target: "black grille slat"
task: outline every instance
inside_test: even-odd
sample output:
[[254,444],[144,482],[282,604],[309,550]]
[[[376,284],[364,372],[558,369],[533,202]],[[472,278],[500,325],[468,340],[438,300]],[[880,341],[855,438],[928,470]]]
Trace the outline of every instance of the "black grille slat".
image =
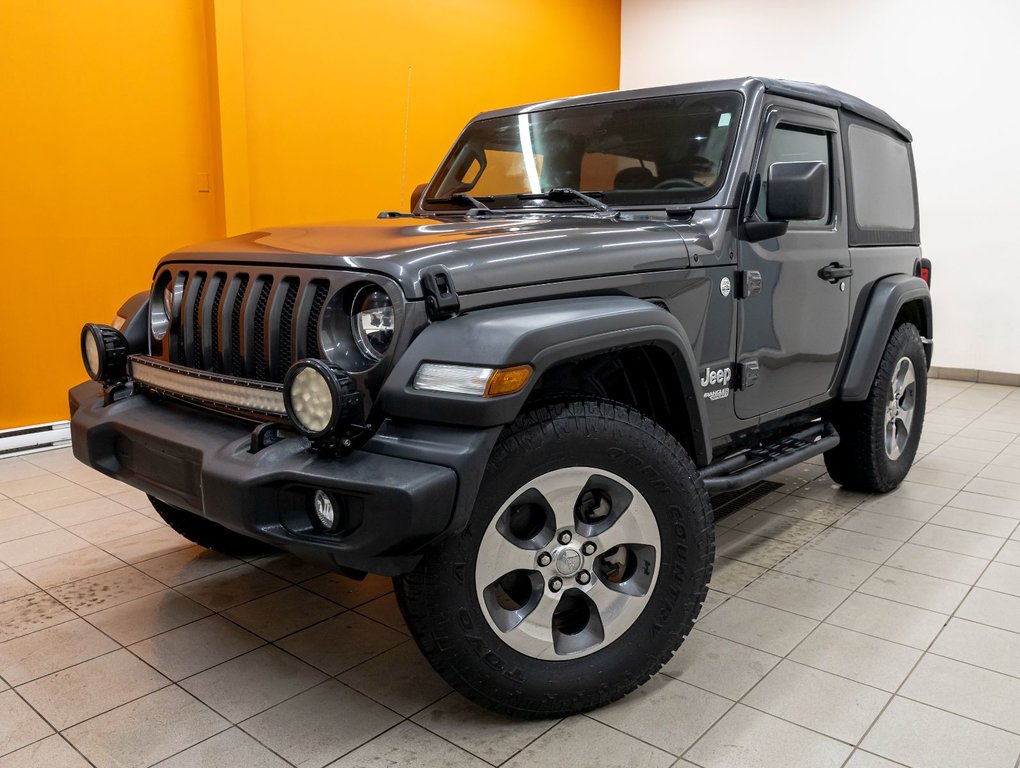
[[253,325],[254,366],[255,378],[262,381],[269,380],[269,369],[266,352],[266,327],[268,319],[266,312],[274,279],[270,276],[262,278],[261,290],[256,304]]
[[289,367],[295,362],[293,349],[294,333],[293,320],[298,291],[299,281],[295,278],[289,278],[285,280],[287,286],[280,312],[279,327],[280,331],[278,345],[278,362],[275,379],[282,382]]
[[203,296],[207,286],[207,276],[205,272],[196,273],[195,278],[198,282],[198,287],[194,290],[191,308],[192,339],[193,349],[194,367],[203,369],[202,330],[200,311]]
[[315,291],[309,313],[306,331],[306,356],[317,358],[321,357],[318,339],[318,324],[320,315],[325,304],[329,288],[327,283],[320,281],[314,281]]
[[220,312],[222,297],[227,281],[226,275],[219,272],[216,276],[217,285],[213,300],[210,314],[211,332],[211,359],[208,366],[211,371],[219,373],[223,372],[223,362],[220,343],[220,335],[221,319]]
[[237,293],[233,303],[231,318],[231,371],[232,375],[244,377],[245,373],[241,344],[242,340],[241,335],[242,312],[244,299],[250,277],[246,274],[242,274],[235,277],[239,282]]

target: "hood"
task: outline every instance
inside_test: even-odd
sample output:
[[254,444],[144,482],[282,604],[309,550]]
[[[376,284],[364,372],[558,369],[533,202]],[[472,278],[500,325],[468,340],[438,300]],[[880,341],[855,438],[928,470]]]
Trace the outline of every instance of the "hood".
[[178,262],[236,263],[357,270],[386,275],[400,284],[407,298],[422,298],[419,272],[432,265],[443,265],[451,272],[456,290],[463,294],[492,289],[638,271],[682,268],[688,266],[688,251],[681,236],[668,222],[649,220],[606,219],[590,215],[511,216],[497,219],[457,219],[449,221],[426,218],[377,219],[312,226],[271,228],[219,241],[186,247],[168,255],[160,263]]

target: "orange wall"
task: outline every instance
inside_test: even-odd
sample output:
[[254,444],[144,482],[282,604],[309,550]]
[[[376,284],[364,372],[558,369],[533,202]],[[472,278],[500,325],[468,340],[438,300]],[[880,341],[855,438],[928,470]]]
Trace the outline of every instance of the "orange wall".
[[619,87],[620,0],[519,0],[503,4],[392,0],[384,5],[340,0],[89,0],[4,0],[0,5],[0,140],[0,260],[0,429],[66,419],[66,389],[83,378],[77,335],[84,321],[108,322],[123,299],[147,287],[156,258],[174,247],[255,227],[371,216],[383,209],[406,209],[410,189],[427,179],[464,122],[482,109]]

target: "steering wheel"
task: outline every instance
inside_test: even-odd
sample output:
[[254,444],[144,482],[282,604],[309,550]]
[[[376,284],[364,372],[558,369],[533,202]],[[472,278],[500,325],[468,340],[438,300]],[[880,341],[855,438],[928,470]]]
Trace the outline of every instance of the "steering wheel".
[[654,189],[689,189],[694,190],[699,189],[703,189],[705,186],[691,179],[683,178],[675,178],[662,181],[656,184]]

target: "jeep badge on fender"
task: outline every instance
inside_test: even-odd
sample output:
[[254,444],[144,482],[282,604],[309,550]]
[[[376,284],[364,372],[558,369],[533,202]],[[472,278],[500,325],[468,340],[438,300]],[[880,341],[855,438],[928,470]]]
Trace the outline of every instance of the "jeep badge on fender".
[[85,464],[143,491],[173,530],[204,546],[234,555],[283,550],[336,572],[392,576],[402,616],[423,654],[450,685],[487,708],[525,718],[562,718],[616,701],[654,675],[689,634],[707,595],[714,559],[713,495],[741,488],[819,454],[837,484],[878,493],[896,488],[912,465],[921,434],[933,337],[929,263],[921,256],[911,134],[887,113],[857,98],[816,84],[749,78],[578,97],[482,113],[468,123],[429,182],[416,188],[408,211],[340,225],[280,227],[178,250],[158,261],[147,289],[124,302],[113,325],[86,324],[79,343],[89,380],[70,390],[72,450]]

